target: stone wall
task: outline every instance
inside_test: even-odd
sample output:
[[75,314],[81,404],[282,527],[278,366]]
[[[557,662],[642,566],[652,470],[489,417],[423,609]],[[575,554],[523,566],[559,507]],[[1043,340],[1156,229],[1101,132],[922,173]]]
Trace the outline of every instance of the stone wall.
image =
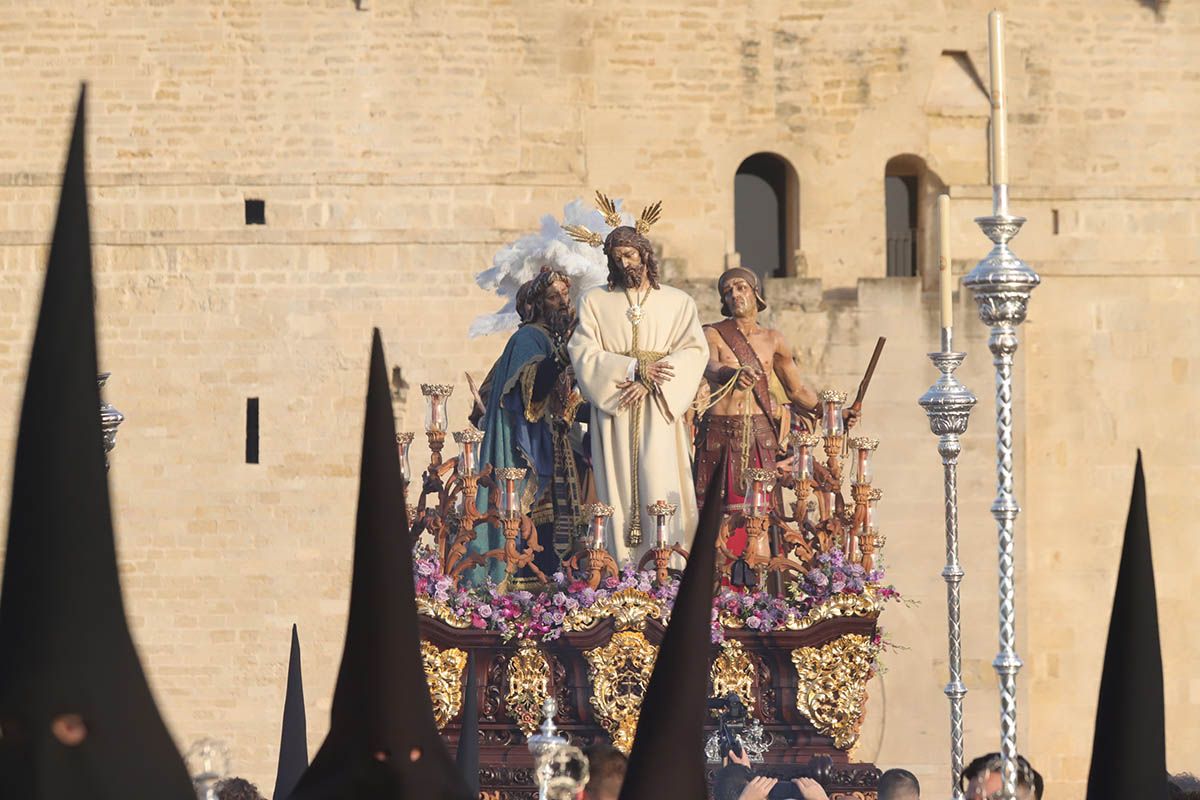
[[[305,654],[311,747],[322,739],[344,626],[369,328],[377,325],[410,396],[421,381],[456,382],[454,414],[466,414],[464,370],[481,377],[503,342],[463,338],[469,319],[498,305],[472,284],[497,248],[598,187],[638,205],[664,198],[664,219],[654,230],[674,271],[715,314],[709,286],[733,251],[733,176],[744,157],[767,150],[788,159],[800,180],[799,244],[805,278],[771,282],[772,320],[793,340],[813,383],[853,388],[878,334],[890,338],[863,425],[883,440],[877,461],[888,567],[912,605],[891,607],[883,621],[898,648],[875,683],[859,758],[914,769],[930,791],[943,792],[947,745],[941,474],[933,438],[915,401],[935,377],[923,353],[937,341],[929,278],[884,280],[883,168],[904,153],[923,164],[923,198],[947,186],[954,199],[954,269],[964,272],[986,249],[970,217],[987,212],[985,11],[979,0],[901,2],[455,1],[436,3],[340,0],[236,2],[82,0],[31,6],[0,1],[0,198],[0,441],[11,443],[77,81],[90,81],[89,153],[102,358],[111,401],[127,415],[111,471],[128,608],[161,705],[181,746],[205,734],[230,743],[237,771],[270,789],[290,624],[298,621]],[[1200,76],[1190,55],[1200,43],[1200,11],[1177,2],[1157,14],[1135,0],[1008,3],[1013,209],[1030,219],[1013,248],[1042,273],[1018,356],[1020,555],[1021,747],[1047,776],[1052,797],[1083,797],[1099,673],[1135,447],[1145,450],[1157,561],[1167,694],[1169,768],[1197,770],[1199,685],[1188,667],[1200,657],[1183,600],[1198,567],[1190,536],[1196,514],[1198,325],[1190,304],[1200,277],[1200,162],[1188,133],[1200,122]],[[968,755],[996,748],[994,524],[987,510],[994,492],[991,368],[984,331],[960,296],[961,377],[979,396],[961,465]],[[261,399],[261,464],[244,464],[245,403]],[[401,427],[421,427],[420,397],[396,400]],[[245,198],[266,200],[266,226],[244,225]],[[933,229],[922,210],[923,254]]]

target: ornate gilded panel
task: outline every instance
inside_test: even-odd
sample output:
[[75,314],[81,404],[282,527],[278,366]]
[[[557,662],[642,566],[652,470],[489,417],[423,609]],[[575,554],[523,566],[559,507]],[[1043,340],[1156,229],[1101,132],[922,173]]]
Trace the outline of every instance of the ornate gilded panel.
[[866,684],[872,674],[878,648],[869,637],[858,634],[846,634],[820,647],[801,647],[791,653],[798,675],[796,708],[806,716],[819,731],[833,737],[835,745],[841,749],[849,749],[858,738],[867,697]]
[[657,656],[657,648],[648,642],[640,631],[617,631],[605,646],[585,652],[589,665],[589,676],[593,688],[591,702],[599,720],[611,737],[614,746],[628,755],[636,729],[640,705]]
[[527,737],[537,729],[540,722],[542,704],[549,695],[550,666],[545,656],[532,643],[523,641],[517,652],[512,657],[508,664],[505,703],[506,710]]
[[568,631],[581,631],[589,628],[608,617],[612,617],[616,630],[621,631],[643,629],[648,618],[662,619],[662,605],[650,596],[636,589],[624,589],[587,608],[581,608],[568,615],[564,623],[564,629]]
[[714,660],[710,671],[711,697],[723,697],[730,692],[735,692],[749,711],[753,712],[755,708],[754,695],[754,677],[756,673],[756,665],[739,641],[730,639],[723,643],[719,654]]
[[467,656],[465,652],[456,648],[441,650],[427,641],[421,641],[421,650],[427,682],[429,687],[436,723],[439,730],[460,713],[463,699],[463,682]]

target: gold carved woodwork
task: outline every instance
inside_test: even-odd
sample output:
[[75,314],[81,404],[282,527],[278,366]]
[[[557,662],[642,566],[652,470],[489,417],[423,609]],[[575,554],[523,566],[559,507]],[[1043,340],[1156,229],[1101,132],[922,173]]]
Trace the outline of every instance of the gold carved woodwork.
[[710,673],[711,697],[724,697],[730,692],[735,692],[750,713],[755,709],[753,677],[755,673],[755,665],[740,641],[730,639],[723,642],[720,653],[714,660]]
[[590,628],[605,618],[612,617],[616,631],[639,630],[644,629],[645,621],[649,618],[662,619],[662,606],[657,600],[636,589],[624,589],[587,608],[582,608],[572,612],[566,618],[563,625],[565,631],[581,631]]
[[798,674],[796,708],[822,733],[832,736],[836,747],[845,750],[853,746],[859,735],[867,696],[866,685],[873,673],[878,647],[869,637],[859,634],[846,634],[819,647],[802,647],[792,651],[792,660]]
[[541,719],[542,704],[550,695],[550,665],[539,649],[530,642],[522,641],[521,646],[508,662],[507,689],[505,695],[505,708],[520,730],[528,737],[538,728]]
[[441,650],[427,641],[421,641],[421,651],[425,673],[430,693],[436,723],[439,730],[460,713],[463,700],[463,682],[467,656],[465,652],[456,648]]
[[592,689],[591,703],[601,724],[610,735],[614,747],[628,755],[632,745],[641,704],[657,657],[657,647],[649,643],[641,631],[617,631],[606,645],[586,652]]

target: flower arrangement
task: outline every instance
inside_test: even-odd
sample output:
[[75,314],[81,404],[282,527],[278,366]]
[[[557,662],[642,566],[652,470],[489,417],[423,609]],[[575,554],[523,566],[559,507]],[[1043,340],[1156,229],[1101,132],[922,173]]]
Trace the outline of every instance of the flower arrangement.
[[[661,604],[664,623],[668,618],[680,585],[676,578],[660,584],[653,570],[639,570],[631,563],[623,564],[619,577],[608,577],[594,590],[583,581],[571,579],[561,571],[553,574],[547,584],[535,590],[502,591],[490,580],[480,586],[460,585],[444,573],[437,554],[424,548],[414,553],[414,575],[416,595],[438,604],[464,627],[499,632],[504,640],[521,639],[553,640],[561,636],[567,615],[603,603],[622,590],[638,590]],[[818,556],[813,569],[789,587],[788,597],[780,597],[763,590],[745,591],[723,586],[715,596],[712,618],[713,643],[723,642],[725,623],[765,632],[783,628],[789,618],[803,617],[810,609],[838,594],[865,594],[869,587],[879,599],[899,599],[899,593],[889,585],[882,585],[883,571],[864,572],[859,564],[847,564],[840,552]]]

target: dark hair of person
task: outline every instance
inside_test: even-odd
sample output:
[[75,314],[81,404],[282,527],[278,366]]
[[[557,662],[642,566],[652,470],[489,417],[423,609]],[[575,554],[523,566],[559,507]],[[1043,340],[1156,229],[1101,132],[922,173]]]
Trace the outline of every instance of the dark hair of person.
[[585,799],[590,800],[605,800],[618,798],[624,780],[627,766],[627,757],[620,751],[610,745],[599,743],[589,747],[584,751],[589,763],[589,779],[585,789]]
[[633,227],[621,226],[612,230],[605,239],[603,249],[608,261],[608,287],[613,290],[624,285],[623,271],[613,252],[617,247],[628,246],[637,250],[646,269],[646,278],[653,289],[659,289],[659,266],[651,243]]
[[[960,787],[964,788],[970,780],[984,772],[999,772],[1002,768],[1002,760],[999,753],[993,752],[973,759],[964,769],[960,781]],[[1018,755],[1017,760],[1017,775],[1018,785],[1034,789],[1035,800],[1041,800],[1044,789],[1044,778],[1030,764],[1024,756]]]
[[217,800],[265,800],[255,785],[243,779],[236,777],[222,779],[214,788]]
[[905,793],[914,793],[919,796],[920,792],[920,783],[913,773],[905,769],[893,768],[884,772],[878,784],[878,800],[890,800]]

